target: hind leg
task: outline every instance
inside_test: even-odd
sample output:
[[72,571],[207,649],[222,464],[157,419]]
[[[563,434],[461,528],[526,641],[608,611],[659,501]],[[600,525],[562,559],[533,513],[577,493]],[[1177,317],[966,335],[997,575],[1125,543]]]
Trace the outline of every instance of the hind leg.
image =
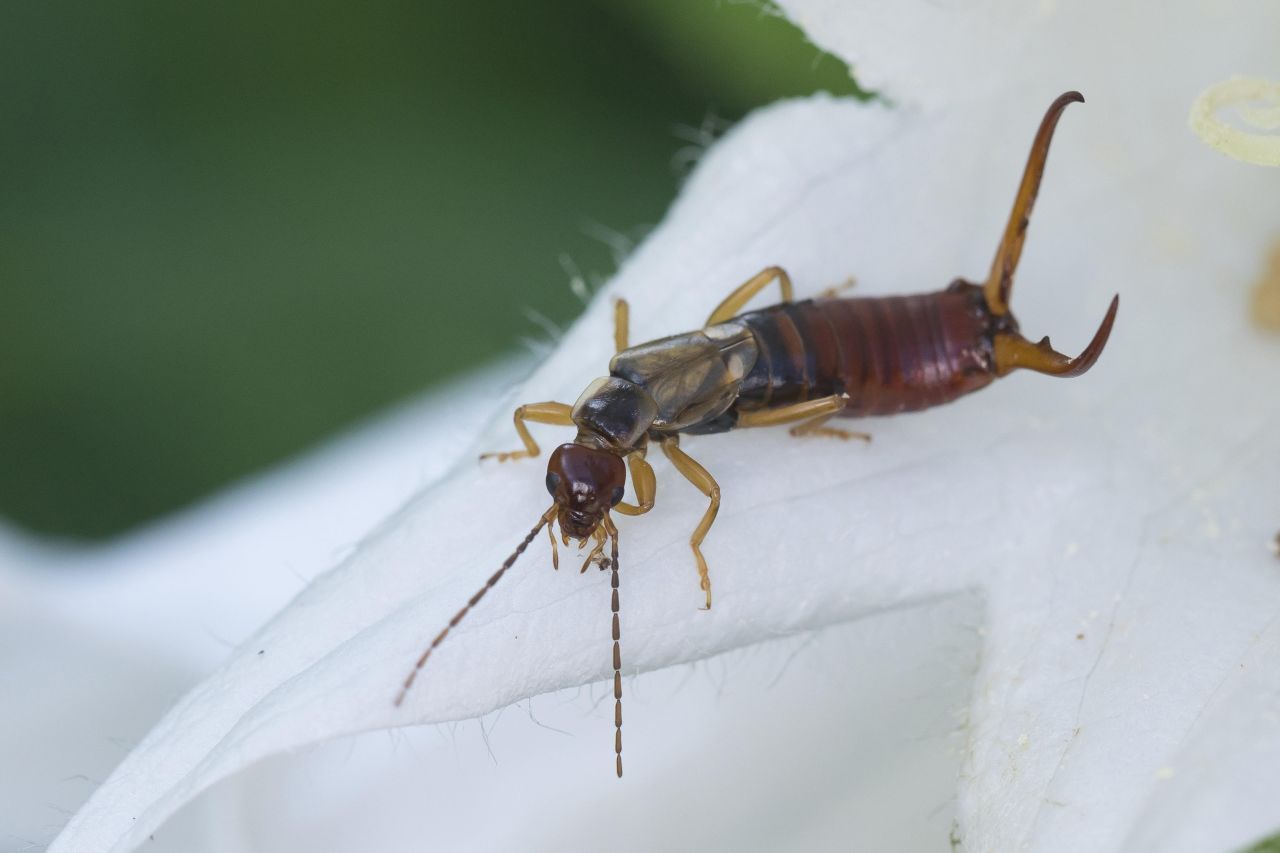
[[826,288],[818,294],[818,298],[834,298],[844,291],[853,289],[857,283],[855,276],[850,276],[839,284]]
[[780,266],[769,266],[738,287],[715,308],[704,325],[709,326],[724,322],[739,314],[747,302],[774,280],[778,281],[781,292],[781,302],[786,303],[793,301],[793,288],[788,274]]
[[842,440],[857,439],[870,442],[872,437],[869,433],[825,426],[826,422],[836,415],[831,413],[804,422],[790,428],[789,432],[792,437],[819,436],[837,438]]
[[799,422],[790,431],[793,436],[817,435],[845,439],[858,438],[869,442],[871,438],[869,434],[824,426],[826,422],[845,407],[846,399],[839,394],[789,405],[741,413],[736,424],[740,427],[765,427]]

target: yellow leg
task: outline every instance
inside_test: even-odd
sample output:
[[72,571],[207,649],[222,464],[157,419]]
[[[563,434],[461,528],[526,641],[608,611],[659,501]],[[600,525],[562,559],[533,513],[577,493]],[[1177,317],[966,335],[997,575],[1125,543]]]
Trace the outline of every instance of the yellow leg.
[[857,281],[854,276],[850,276],[841,283],[827,288],[819,293],[819,298],[832,298],[838,296],[841,292],[852,289],[856,286]]
[[830,418],[834,417],[836,413],[828,413],[796,425],[789,430],[790,434],[795,437],[812,436],[821,436],[837,438],[843,440],[856,438],[867,442],[871,442],[871,435],[865,432],[845,430],[840,428],[828,427],[824,425]]
[[620,298],[615,301],[615,332],[614,330],[616,352],[621,352],[629,347],[629,305],[625,299]]
[[552,552],[553,562],[553,569],[558,571],[558,548],[555,537],[553,526],[549,523],[546,527],[548,534]]
[[555,402],[538,403],[522,405],[515,410],[513,418],[516,430],[524,445],[524,450],[505,452],[493,452],[481,454],[481,459],[495,458],[502,462],[523,458],[539,456],[540,448],[530,433],[525,422],[530,421],[560,426],[572,426],[571,405]]
[[595,545],[589,553],[580,570],[580,573],[585,573],[588,568],[594,563],[599,565],[602,570],[608,567],[603,562],[603,549],[606,542],[606,534],[603,525],[599,525],[592,534],[592,537],[595,541]]
[[704,468],[680,449],[675,439],[662,442],[662,448],[677,470],[691,483],[710,499],[710,505],[690,538],[690,543],[696,560],[701,589],[705,592],[706,600],[705,610],[711,608],[711,586],[707,563],[701,551],[700,546],[717,516],[720,503],[720,490],[718,484]]
[[856,438],[870,442],[870,434],[823,426],[826,422],[845,407],[845,399],[840,396],[831,396],[775,408],[740,413],[737,423],[738,427],[759,427],[780,425],[802,421],[790,430],[792,436],[820,435],[845,439]]
[[634,505],[623,501],[614,506],[613,509],[625,515],[632,516],[638,516],[646,513],[654,507],[656,492],[656,478],[651,467],[644,458],[641,452],[635,452],[628,457],[631,479],[638,503]]
[[714,309],[705,324],[709,326],[724,322],[739,314],[749,300],[775,279],[779,282],[781,293],[781,302],[785,303],[793,301],[793,290],[789,276],[780,266],[770,266],[737,288]]
[[832,416],[845,407],[845,401],[843,397],[835,395],[789,405],[739,413],[737,427],[761,427],[778,425]]

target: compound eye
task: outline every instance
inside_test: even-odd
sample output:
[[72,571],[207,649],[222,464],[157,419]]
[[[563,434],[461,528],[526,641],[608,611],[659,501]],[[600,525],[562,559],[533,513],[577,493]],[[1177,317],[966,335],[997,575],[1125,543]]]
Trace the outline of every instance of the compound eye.
[[614,489],[611,498],[611,506],[616,506],[622,499],[624,495],[624,486],[619,486]]
[[553,472],[548,472],[546,476],[545,484],[548,492],[554,496],[555,493],[559,486],[562,478],[557,474]]

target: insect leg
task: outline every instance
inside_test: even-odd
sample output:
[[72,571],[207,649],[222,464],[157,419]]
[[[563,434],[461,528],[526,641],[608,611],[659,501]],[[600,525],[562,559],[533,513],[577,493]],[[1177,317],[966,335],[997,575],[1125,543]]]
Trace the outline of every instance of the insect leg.
[[603,551],[607,538],[605,530],[602,525],[596,528],[592,535],[595,543],[587,558],[581,566],[580,573],[585,573],[588,568],[593,564],[599,564],[603,570],[607,561],[603,557]]
[[558,548],[553,527],[548,523],[547,528],[552,553],[553,563],[553,569],[558,571]]
[[706,469],[680,449],[675,438],[662,442],[662,448],[677,470],[691,483],[710,499],[710,505],[689,540],[696,559],[700,581],[700,588],[706,593],[706,602],[705,609],[711,609],[711,586],[707,564],[700,548],[701,544],[717,516],[720,503],[720,490],[718,485]]
[[791,429],[792,436],[813,435],[824,435],[844,439],[855,438],[870,441],[870,434],[828,427],[824,423],[843,409],[847,400],[838,394],[775,408],[739,413],[737,427],[760,427],[802,422]]
[[656,478],[652,469],[640,452],[629,455],[629,465],[632,483],[635,491],[638,504],[633,505],[623,501],[618,503],[613,509],[625,515],[636,516],[646,513],[654,506],[656,491]]
[[834,437],[842,440],[857,439],[870,443],[872,437],[869,433],[825,426],[826,422],[834,417],[836,413],[829,413],[798,424],[789,430],[790,435],[794,437],[815,436]]
[[818,298],[833,298],[838,296],[841,292],[853,289],[857,283],[855,276],[848,276],[843,282],[825,289],[818,294]]
[[620,298],[615,301],[615,316],[614,331],[616,352],[621,352],[629,348],[629,303],[624,299]]
[[524,450],[505,452],[493,452],[481,454],[480,459],[495,458],[501,462],[540,455],[540,448],[529,432],[525,422],[530,421],[560,426],[572,426],[571,406],[556,401],[521,405],[516,409],[513,418],[516,430],[524,445]]
[[780,267],[771,265],[738,287],[715,308],[704,325],[715,325],[726,321],[737,315],[749,300],[775,279],[779,282],[781,293],[781,302],[786,303],[793,301],[793,290],[789,275]]

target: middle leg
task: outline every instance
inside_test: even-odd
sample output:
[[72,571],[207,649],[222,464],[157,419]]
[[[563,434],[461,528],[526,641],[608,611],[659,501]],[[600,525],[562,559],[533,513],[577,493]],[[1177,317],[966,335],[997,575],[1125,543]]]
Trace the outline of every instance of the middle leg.
[[614,324],[615,352],[619,353],[629,348],[629,304],[624,298],[618,298],[615,302]]
[[718,485],[706,469],[679,448],[677,439],[673,438],[662,442],[662,448],[677,470],[691,483],[710,499],[709,506],[690,539],[690,544],[696,560],[700,582],[700,588],[705,592],[706,600],[705,609],[711,609],[711,586],[708,567],[700,546],[717,516],[720,503],[720,490]]

